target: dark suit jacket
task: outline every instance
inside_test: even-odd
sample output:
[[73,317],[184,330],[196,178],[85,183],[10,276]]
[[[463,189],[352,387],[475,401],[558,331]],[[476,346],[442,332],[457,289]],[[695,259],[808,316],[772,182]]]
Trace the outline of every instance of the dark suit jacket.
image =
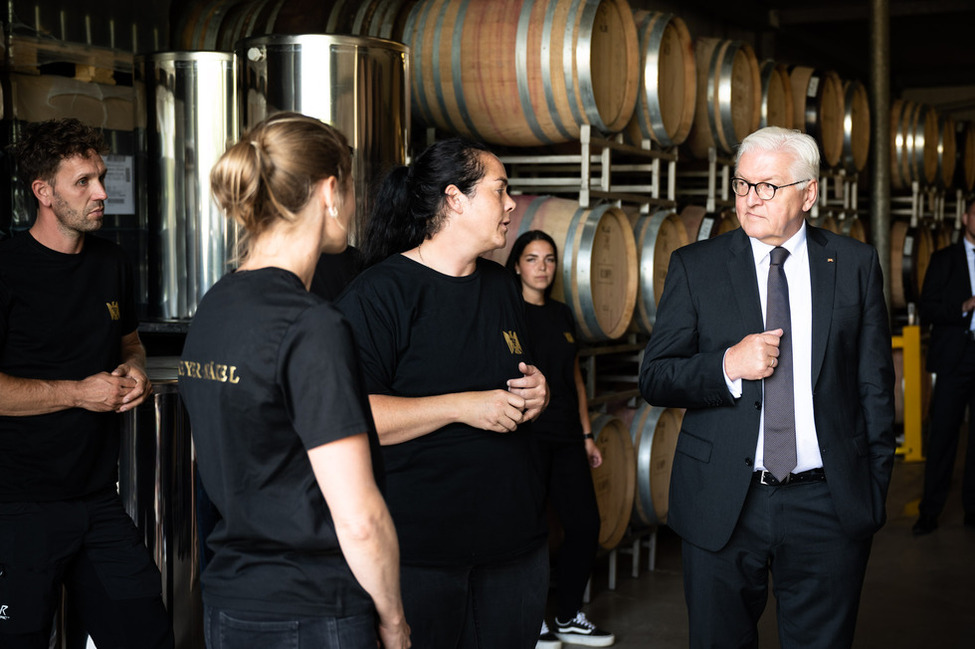
[[922,324],[932,325],[926,364],[928,371],[938,373],[952,372],[958,364],[966,345],[965,332],[970,326],[972,314],[962,315],[961,304],[972,296],[972,292],[964,244],[960,241],[933,253],[925,275],[919,307]]
[[[643,396],[653,405],[686,408],[672,470],[668,524],[686,541],[715,552],[727,543],[739,517],[753,473],[763,395],[762,381],[742,381],[742,397],[734,400],[725,383],[722,364],[725,351],[749,334],[762,332],[764,327],[753,256],[748,238],[741,229],[681,248],[673,253],[655,324],[641,369],[640,386]],[[895,450],[892,355],[881,268],[874,247],[807,225],[807,234],[812,296],[812,374],[814,417],[827,480],[841,525],[854,539],[869,536],[884,523],[886,497]]]

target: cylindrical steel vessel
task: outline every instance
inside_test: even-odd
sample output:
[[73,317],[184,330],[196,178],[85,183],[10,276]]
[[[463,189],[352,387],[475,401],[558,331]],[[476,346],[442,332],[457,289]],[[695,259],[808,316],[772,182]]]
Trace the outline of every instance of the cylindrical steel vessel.
[[371,205],[373,188],[391,167],[405,163],[409,142],[410,109],[409,92],[409,51],[406,45],[376,38],[311,34],[291,36],[261,36],[243,40],[237,44],[239,88],[238,96],[242,133],[269,115],[279,111],[292,110],[320,119],[341,130],[354,148],[353,171],[357,202],[356,224],[350,233],[351,243],[357,242]]
[[156,274],[149,281],[149,314],[151,319],[184,320],[191,318],[203,294],[229,270],[236,243],[236,227],[222,215],[212,198],[209,183],[210,169],[237,135],[234,63],[233,54],[221,52],[163,52],[140,57],[138,68],[145,94],[146,126],[144,168],[140,173],[146,181],[147,199],[144,203],[149,231],[150,268]]
[[177,649],[203,649],[202,605],[200,583],[200,549],[195,511],[196,494],[195,461],[189,419],[178,393],[175,358],[149,358],[148,373],[154,387],[153,395],[136,409],[125,414],[122,421],[119,469],[119,492],[126,510],[144,536],[144,540],[161,573],[163,598],[173,622]]

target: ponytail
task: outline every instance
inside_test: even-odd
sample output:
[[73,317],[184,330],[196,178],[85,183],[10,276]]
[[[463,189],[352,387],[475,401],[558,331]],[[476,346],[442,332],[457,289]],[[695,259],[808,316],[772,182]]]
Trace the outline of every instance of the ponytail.
[[467,196],[472,195],[477,184],[483,178],[485,170],[481,154],[489,151],[484,145],[459,138],[452,138],[433,143],[409,167],[401,166],[391,171],[380,186],[366,230],[363,246],[363,266],[368,267],[391,256],[414,248],[437,233],[444,225],[447,186],[454,185]]
[[243,226],[239,244],[241,258],[246,257],[250,242],[264,232],[277,220],[294,221],[310,199],[312,190],[320,181],[334,176],[344,193],[351,189],[351,155],[346,137],[333,127],[311,117],[291,112],[279,112],[266,119],[246,134],[219,159],[210,174],[211,192],[225,214]]

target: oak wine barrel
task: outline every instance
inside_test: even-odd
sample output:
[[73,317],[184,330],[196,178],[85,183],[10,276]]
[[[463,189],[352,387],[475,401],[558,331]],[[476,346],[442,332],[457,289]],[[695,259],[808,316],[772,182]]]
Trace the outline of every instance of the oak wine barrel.
[[843,145],[843,118],[844,112],[842,79],[833,71],[820,71],[806,66],[792,66],[790,73],[794,102],[794,126],[815,138],[821,147],[823,165],[832,168],[837,167],[841,160]]
[[895,221],[891,227],[891,250],[890,254],[891,280],[891,303],[894,308],[903,309],[910,302],[917,302],[934,245],[930,229],[926,227],[913,226],[905,221]]
[[954,119],[948,115],[941,115],[938,120],[938,130],[937,161],[935,177],[938,185],[943,188],[948,188],[952,187],[955,174],[955,168],[957,161],[957,153],[956,124]]
[[603,464],[591,470],[599,513],[600,521],[599,544],[605,549],[614,549],[624,536],[631,517],[634,502],[636,478],[635,455],[630,433],[620,418],[600,413],[590,413],[595,443],[603,458]]
[[957,138],[956,142],[957,156],[956,171],[958,188],[969,192],[975,189],[975,122],[969,121],[957,125]]
[[666,525],[669,506],[669,491],[672,466],[684,413],[683,409],[663,408],[644,403],[637,409],[630,427],[636,462],[636,496],[633,507],[633,519],[646,526]]
[[829,214],[822,214],[815,218],[808,218],[809,223],[814,226],[836,234],[841,234],[838,220],[833,216]]
[[741,41],[710,38],[701,38],[696,41],[695,50],[697,69],[697,95],[694,121],[686,144],[694,157],[707,159],[709,148],[714,147],[722,154],[731,154],[743,138],[757,129],[760,121],[761,89],[758,62],[751,46]]
[[891,175],[892,185],[896,188],[909,188],[912,182],[919,182],[922,186],[935,184],[938,171],[938,150],[939,134],[938,115],[934,108],[927,105],[904,100],[896,100],[891,106],[891,146],[892,166]]
[[516,208],[511,215],[505,247],[484,256],[504,264],[515,241],[522,233],[532,230],[542,230],[552,237],[558,248],[558,266],[552,292],[554,298],[566,303],[572,310],[581,338],[588,341],[610,340],[624,336],[633,316],[638,287],[638,273],[636,244],[629,219],[621,209],[605,204],[582,209],[577,201],[547,196],[515,195]]
[[792,88],[787,66],[766,59],[761,65],[760,72],[762,95],[759,127],[774,126],[790,129],[794,128],[794,100]]
[[644,139],[649,139],[663,147],[671,147],[683,143],[689,134],[694,118],[697,83],[694,47],[690,34],[683,20],[673,14],[653,11],[634,11],[634,18],[636,22],[640,46],[640,83],[637,106],[626,130],[629,141],[637,145]]
[[512,0],[502,3],[491,0],[422,0],[410,10],[402,40],[411,47],[413,65],[412,86],[413,114],[428,126],[491,143],[512,146],[536,146],[576,140],[584,123],[603,133],[619,132],[630,120],[636,104],[639,81],[639,46],[632,12],[625,0],[574,1],[570,0]]
[[901,121],[904,115],[906,106],[903,100],[897,99],[892,102],[890,109],[890,158],[889,162],[890,166],[891,186],[896,189],[902,189],[910,184],[910,174],[907,166],[906,143],[906,137],[904,132],[901,128]]
[[869,98],[865,87],[861,82],[854,80],[845,82],[843,90],[843,100],[844,106],[842,128],[843,135],[842,154],[843,167],[848,171],[855,174],[863,170],[866,166],[869,153],[871,124]]
[[639,290],[630,330],[645,333],[651,333],[655,322],[657,306],[662,294],[672,252],[690,242],[684,223],[676,213],[662,210],[652,214],[639,217],[634,227],[639,269]]
[[863,220],[855,217],[846,217],[838,221],[840,233],[861,242],[867,243],[867,231]]

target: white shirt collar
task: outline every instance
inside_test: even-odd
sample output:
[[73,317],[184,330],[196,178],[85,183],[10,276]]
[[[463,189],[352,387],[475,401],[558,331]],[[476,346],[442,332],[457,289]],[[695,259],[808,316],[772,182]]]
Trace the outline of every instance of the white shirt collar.
[[[790,251],[790,258],[798,258],[804,255],[806,251],[807,234],[805,221],[803,221],[799,230],[791,237],[780,246]],[[771,245],[754,238],[749,237],[756,267],[763,263],[767,264],[771,252],[776,246]]]

